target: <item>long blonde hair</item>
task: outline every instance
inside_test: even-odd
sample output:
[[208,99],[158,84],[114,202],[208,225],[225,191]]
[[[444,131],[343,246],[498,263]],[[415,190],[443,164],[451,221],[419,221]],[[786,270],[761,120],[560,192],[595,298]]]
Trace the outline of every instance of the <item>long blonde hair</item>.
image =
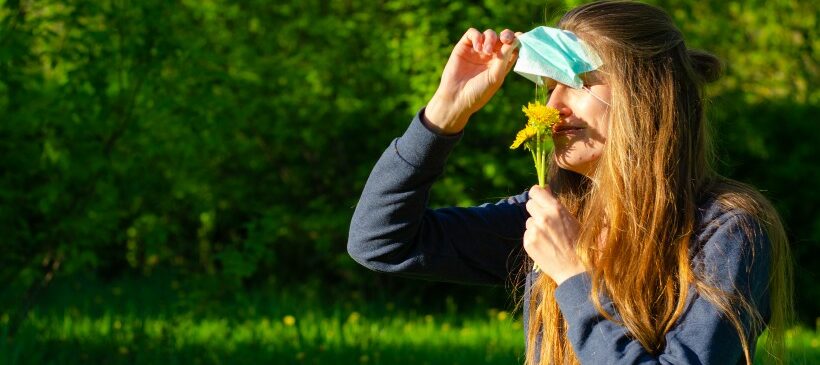
[[[764,326],[764,321],[754,304],[735,291],[726,291],[693,270],[689,250],[698,228],[697,207],[712,198],[724,209],[738,209],[752,219],[741,222],[751,244],[757,234],[765,234],[771,246],[771,261],[768,288],[771,300],[767,349],[778,362],[784,359],[783,335],[791,307],[791,266],[787,238],[778,214],[768,200],[751,187],[718,175],[713,168],[713,157],[704,110],[703,85],[720,77],[721,67],[719,60],[708,53],[687,49],[682,34],[663,10],[650,5],[628,1],[606,1],[582,5],[564,15],[557,27],[574,32],[598,52],[604,62],[603,74],[612,91],[608,140],[594,173],[589,178],[557,167],[553,156],[550,171],[550,184],[562,203],[580,220],[582,227],[577,246],[579,256],[589,270],[592,280],[592,293],[605,293],[613,302],[623,326],[650,353],[659,354],[665,346],[665,335],[682,315],[691,288],[715,305],[736,329],[748,364],[752,358],[751,347]],[[556,364],[579,363],[566,337],[566,325],[554,297],[556,283],[544,274],[531,284],[526,364]],[[616,320],[602,306],[597,295],[590,295],[600,314],[611,320]],[[748,334],[741,318],[749,318],[752,322]],[[535,345],[540,334],[541,345]]]

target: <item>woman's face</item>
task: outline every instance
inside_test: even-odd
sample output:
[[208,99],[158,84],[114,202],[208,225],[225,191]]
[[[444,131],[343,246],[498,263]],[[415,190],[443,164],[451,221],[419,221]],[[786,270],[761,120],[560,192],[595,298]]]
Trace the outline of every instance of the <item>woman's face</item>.
[[549,86],[552,91],[548,101],[548,105],[558,109],[560,114],[560,121],[554,125],[552,136],[555,148],[555,158],[559,167],[588,176],[593,172],[596,164],[602,153],[608,135],[609,117],[608,111],[611,98],[609,85],[605,84],[602,77],[596,70],[582,75],[584,82],[584,89],[574,89],[566,85],[553,82]]

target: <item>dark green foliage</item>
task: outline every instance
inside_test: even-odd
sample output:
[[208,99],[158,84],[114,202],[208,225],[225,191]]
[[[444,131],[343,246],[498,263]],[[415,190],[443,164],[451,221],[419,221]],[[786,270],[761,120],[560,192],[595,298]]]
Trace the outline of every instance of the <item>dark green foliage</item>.
[[[3,254],[0,279],[26,287],[56,267],[64,273],[93,271],[106,278],[123,273],[149,274],[163,266],[192,276],[213,278],[216,292],[267,281],[283,285],[306,281],[355,286],[374,278],[346,256],[345,247],[349,220],[370,168],[391,139],[400,134],[434,91],[451,46],[468,27],[525,30],[554,19],[575,2],[518,1],[513,5],[499,1],[443,2],[424,0],[376,1],[104,1],[78,0],[70,1],[3,2],[0,17],[0,245]],[[781,0],[727,4],[690,1],[661,1],[684,31],[691,46],[712,51],[727,60],[727,76],[709,89],[726,174],[764,189],[786,219],[797,260],[799,306],[805,319],[818,314],[817,267],[811,265],[820,241],[820,223],[815,135],[820,95],[812,85],[818,85],[816,8],[809,2]],[[530,83],[511,74],[505,86],[483,111],[476,115],[432,195],[432,205],[477,204],[520,192],[535,182],[529,156],[507,150],[510,142],[524,121],[519,107],[533,96]]]

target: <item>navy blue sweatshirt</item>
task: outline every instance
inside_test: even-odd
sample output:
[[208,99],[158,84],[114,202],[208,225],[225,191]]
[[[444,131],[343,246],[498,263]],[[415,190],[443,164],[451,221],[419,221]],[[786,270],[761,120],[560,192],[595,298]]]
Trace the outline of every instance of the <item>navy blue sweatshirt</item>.
[[[527,192],[496,202],[473,207],[452,207],[433,209],[427,207],[430,188],[443,171],[448,156],[464,133],[448,136],[435,133],[422,122],[423,108],[415,117],[403,135],[393,140],[377,162],[368,179],[351,221],[347,250],[353,259],[370,270],[414,278],[457,283],[487,285],[503,285],[522,266],[524,253],[522,239],[525,229]],[[581,273],[564,281],[555,292],[556,300],[568,324],[568,339],[582,364],[728,364],[745,363],[739,339],[735,330],[715,306],[692,290],[684,314],[675,327],[666,334],[665,347],[661,353],[650,354],[622,326],[601,316],[591,302],[590,275]],[[767,288],[770,259],[770,245],[764,233],[752,240],[740,227],[741,220],[750,218],[744,212],[723,209],[712,199],[700,207],[698,213],[700,223],[691,248],[693,266],[698,274],[724,290],[737,290],[748,299],[768,318],[769,296]],[[523,321],[526,335],[530,286],[540,273],[532,272],[525,279]],[[618,318],[616,308],[603,296],[604,308]],[[753,355],[756,338],[749,337]]]

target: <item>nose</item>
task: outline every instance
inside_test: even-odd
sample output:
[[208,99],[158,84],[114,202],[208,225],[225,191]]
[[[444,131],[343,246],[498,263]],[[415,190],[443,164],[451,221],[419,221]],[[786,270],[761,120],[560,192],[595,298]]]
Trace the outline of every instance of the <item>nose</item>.
[[568,117],[572,115],[573,113],[567,102],[571,88],[565,85],[558,83],[554,88],[548,100],[547,105],[557,109],[559,112],[559,116],[563,119]]

